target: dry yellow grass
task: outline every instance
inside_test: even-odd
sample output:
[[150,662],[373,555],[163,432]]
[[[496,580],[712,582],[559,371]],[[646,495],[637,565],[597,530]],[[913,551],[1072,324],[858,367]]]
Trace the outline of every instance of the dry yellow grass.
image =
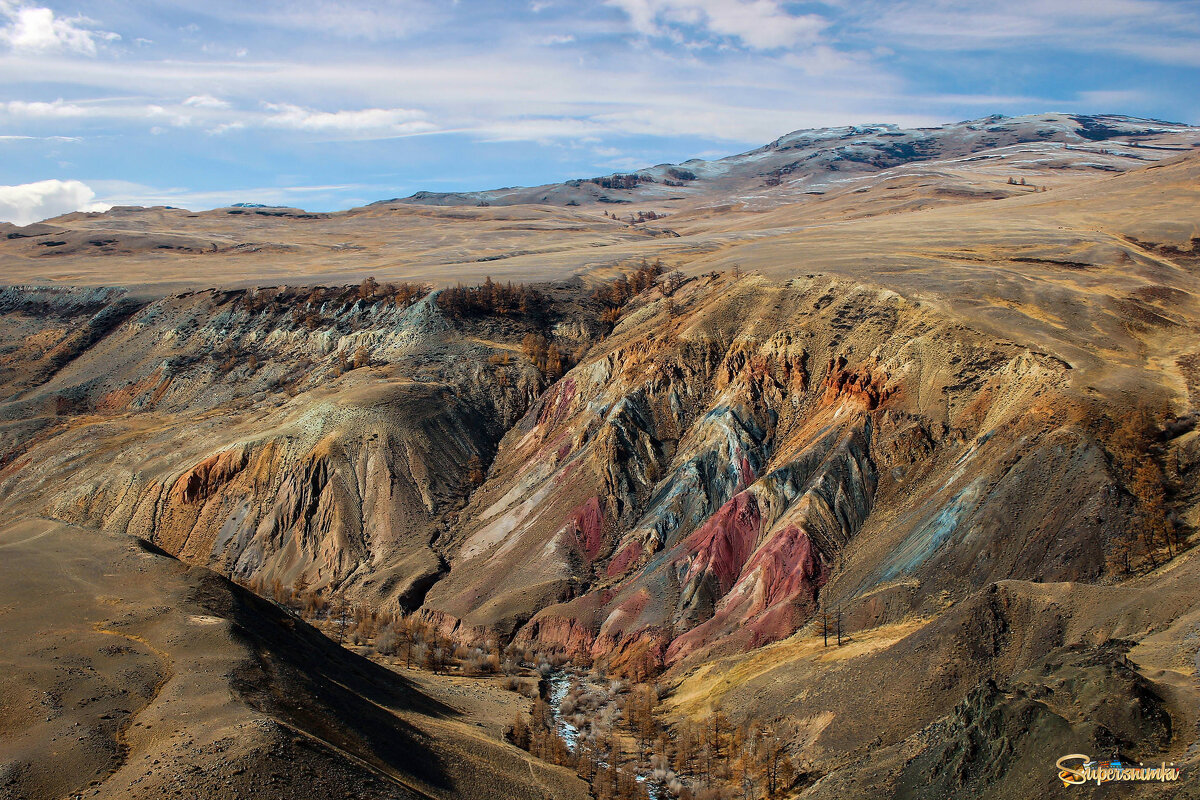
[[[724,659],[706,664],[685,676],[672,691],[664,704],[669,715],[681,717],[695,717],[710,713],[722,704],[727,692],[784,665],[800,673],[811,670],[817,670],[834,663],[848,661],[886,649],[928,624],[929,618],[916,618],[859,632],[852,637],[846,636],[842,646],[837,646],[835,639],[826,647],[818,628],[815,634],[811,626],[786,639],[758,649],[741,657]],[[798,693],[803,693],[803,686],[798,684]]]

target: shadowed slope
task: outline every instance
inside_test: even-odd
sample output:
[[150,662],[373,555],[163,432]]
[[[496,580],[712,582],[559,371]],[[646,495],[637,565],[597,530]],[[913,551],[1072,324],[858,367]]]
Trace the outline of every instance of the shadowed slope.
[[158,796],[320,798],[336,797],[439,798],[476,796],[493,791],[520,798],[586,797],[583,785],[562,771],[530,761],[528,755],[486,737],[444,705],[428,699],[395,674],[338,647],[305,624],[204,569],[188,567],[134,540],[100,535],[33,518],[0,529],[0,625],[5,639],[0,747],[0,788],[7,797],[58,798],[86,789],[89,796],[127,798]]

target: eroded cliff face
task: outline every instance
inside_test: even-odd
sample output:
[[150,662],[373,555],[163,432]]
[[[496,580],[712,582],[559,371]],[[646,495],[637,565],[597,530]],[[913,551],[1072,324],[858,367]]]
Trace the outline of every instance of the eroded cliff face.
[[775,285],[757,279],[696,278],[669,296],[656,289],[629,311],[612,335],[544,395],[502,441],[487,482],[474,494],[446,551],[451,570],[428,594],[425,607],[465,639],[496,629],[531,646],[582,653],[634,674],[756,647],[791,635],[825,602],[872,624],[939,607],[998,579],[1095,580],[1103,575],[1106,542],[1124,531],[1133,505],[1110,473],[1104,449],[1072,412],[1069,367],[1055,359],[975,333],[892,293],[816,278]]
[[[382,608],[415,610],[464,643],[489,639],[597,663],[610,674],[659,681],[668,719],[696,718],[718,708],[737,721],[770,719],[786,730],[809,797],[856,797],[865,781],[917,797],[930,785],[951,798],[1022,790],[1063,752],[1110,752],[1194,762],[1197,560],[1185,544],[1198,512],[1200,455],[1192,364],[1126,318],[1128,334],[1170,356],[1188,396],[1168,407],[1160,384],[1108,383],[1032,346],[973,328],[940,305],[820,274],[781,282],[726,272],[664,279],[632,298],[612,327],[590,289],[577,282],[548,288],[542,311],[462,315],[427,296],[412,304],[357,299],[357,289],[205,292],[148,300],[113,291],[6,290],[0,297],[0,514],[42,516],[146,538],[188,562],[213,567],[263,590],[306,584]],[[850,635],[844,647],[823,647],[824,615]],[[1172,542],[1145,538],[1164,519],[1182,533]]]
[[601,326],[576,313],[568,300],[553,306],[545,317],[456,324],[428,296],[411,305],[364,300],[342,290],[316,301],[305,291],[203,292],[145,302],[120,294],[10,289],[5,293],[7,345],[0,501],[8,507],[147,538],[189,562],[208,565],[250,582],[346,587],[374,601],[414,607],[446,565],[433,544],[472,489],[503,433],[541,391],[546,379],[518,347],[523,334],[544,330],[567,352],[582,346]]
[[[1000,579],[1097,582],[1113,569],[1106,559],[1139,511],[1086,413],[1067,364],[1029,348],[969,329],[925,304],[882,290],[816,276],[778,284],[757,277],[715,274],[658,284],[632,300],[610,333],[584,286],[560,285],[540,315],[448,317],[431,295],[411,305],[357,299],[352,291],[201,292],[144,302],[108,293],[7,290],[0,502],[5,508],[141,536],[192,563],[209,565],[246,581],[338,588],[373,604],[422,609],[448,633],[467,641],[498,636],[534,648],[588,656],[617,671],[641,675],[757,648],[792,635],[824,606],[860,630],[938,611]],[[527,337],[539,337],[576,362],[559,380],[533,353]]]

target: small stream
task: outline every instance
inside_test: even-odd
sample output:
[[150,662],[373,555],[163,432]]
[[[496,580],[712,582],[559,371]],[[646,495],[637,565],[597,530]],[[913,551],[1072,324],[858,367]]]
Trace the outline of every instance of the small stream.
[[557,731],[567,744],[571,751],[575,752],[579,740],[580,732],[576,726],[562,717],[559,712],[560,706],[568,693],[574,674],[562,671],[555,671],[548,677],[548,701],[554,714]]
[[[605,691],[605,687],[589,679],[586,674],[563,670],[555,670],[547,678],[548,688],[547,699],[554,716],[556,730],[566,743],[572,752],[576,752],[578,744],[583,733],[574,723],[565,718],[560,712],[561,704],[569,692],[572,682],[578,682],[586,688]],[[646,788],[650,800],[669,800],[670,795],[661,784],[650,775],[647,766],[639,764],[635,779]],[[600,766],[607,766],[606,762],[601,761]]]

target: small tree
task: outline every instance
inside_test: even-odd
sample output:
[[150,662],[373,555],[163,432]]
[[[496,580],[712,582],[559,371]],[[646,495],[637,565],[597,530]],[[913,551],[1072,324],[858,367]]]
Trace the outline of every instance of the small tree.
[[437,674],[445,670],[448,665],[448,657],[449,655],[444,646],[436,642],[432,642],[424,649],[424,662],[423,666],[427,669]]
[[548,342],[542,334],[527,333],[522,341],[522,346],[523,350],[526,355],[540,371],[546,371],[547,367],[548,349]]
[[485,475],[481,459],[477,453],[472,453],[468,462],[468,474],[467,478],[471,486],[478,486],[485,482]]
[[402,613],[396,621],[395,626],[398,637],[398,652],[403,652],[405,663],[405,667],[410,668],[412,663],[413,651],[415,643],[414,629],[411,616],[406,617]]
[[335,597],[334,606],[334,612],[336,616],[337,630],[337,640],[339,644],[344,643],[347,628],[350,617],[350,606],[348,600],[343,592],[339,592]]
[[293,584],[291,600],[298,606],[302,615],[304,616],[307,605],[307,598],[309,583],[305,575],[302,573]]
[[376,638],[375,647],[380,654],[390,656],[395,656],[399,650],[400,646],[400,636],[394,625],[390,624],[380,630]]
[[530,747],[530,730],[524,714],[518,713],[508,733],[509,740],[518,748],[528,751]]
[[756,753],[761,784],[768,798],[777,798],[795,782],[796,772],[782,740],[772,732],[767,731],[758,739]]
[[560,377],[565,371],[565,367],[564,360],[558,347],[556,344],[550,344],[546,356],[546,371],[551,380],[555,380]]

